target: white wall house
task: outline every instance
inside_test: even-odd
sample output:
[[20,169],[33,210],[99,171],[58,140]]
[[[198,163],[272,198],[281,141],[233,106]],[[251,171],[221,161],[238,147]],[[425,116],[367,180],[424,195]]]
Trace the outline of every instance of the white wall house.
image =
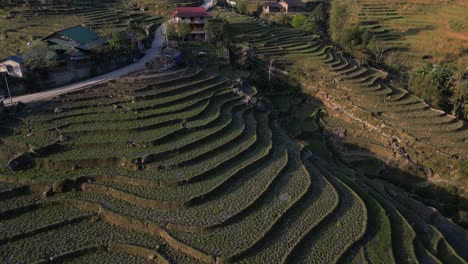
[[0,72],[4,72],[8,74],[10,77],[19,78],[23,78],[26,72],[26,68],[24,64],[24,62],[21,56],[20,55],[16,55],[4,59],[0,61]]

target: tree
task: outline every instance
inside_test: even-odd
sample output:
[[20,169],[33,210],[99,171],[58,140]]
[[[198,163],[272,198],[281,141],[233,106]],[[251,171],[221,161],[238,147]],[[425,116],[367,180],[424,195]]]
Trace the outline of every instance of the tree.
[[358,5],[357,5],[351,0],[342,0],[338,1],[331,1],[330,20],[330,33],[333,41],[339,44],[345,51],[352,52],[358,50],[360,45],[369,40],[369,34],[367,33],[359,27],[359,23],[357,17],[357,13],[356,9]]
[[237,11],[241,14],[247,14],[248,8],[248,1],[246,0],[237,0],[236,3],[236,7]]
[[226,30],[227,22],[225,19],[217,18],[212,19],[208,20],[204,27],[207,32],[210,42],[215,43],[220,42],[224,42]]
[[315,33],[316,31],[316,26],[314,21],[308,16],[303,14],[299,14],[294,16],[291,22],[291,25],[296,29],[297,29],[310,33]]
[[386,57],[387,71],[394,70],[393,63],[397,60],[398,54],[397,52],[393,51],[392,51],[388,53]]
[[179,22],[177,25],[177,33],[179,37],[179,39],[183,41],[191,32],[191,29],[188,23],[184,22]]
[[177,38],[177,30],[174,22],[168,22],[166,25],[165,32],[166,36],[166,40],[172,40]]
[[334,41],[341,44],[343,30],[348,23],[347,23],[349,18],[350,12],[348,4],[344,1],[332,1],[331,5],[330,20],[330,30],[331,36],[333,40]]
[[387,49],[387,48],[384,42],[379,40],[376,40],[375,36],[373,36],[367,46],[368,51],[371,52],[371,53],[375,60],[375,63],[379,64],[380,63],[381,63],[384,57],[385,52]]
[[279,24],[285,25],[289,25],[291,22],[291,17],[289,15],[282,13],[280,14],[276,16],[275,15],[275,19],[274,21]]
[[48,59],[55,55],[49,50],[47,44],[44,42],[40,41],[34,43],[24,52],[23,57],[26,65],[30,71],[35,72],[39,72],[56,64],[52,61]]
[[452,114],[462,119],[468,119],[468,83],[464,82],[463,74],[461,74],[457,76],[457,81],[456,85],[452,88],[452,94],[450,98],[450,102],[452,106]]
[[129,33],[132,39],[132,45],[135,46],[136,41],[138,41],[143,39],[146,37],[146,33],[139,23],[136,21],[129,21],[127,25],[126,32]]
[[120,51],[124,49],[126,45],[126,41],[123,35],[117,32],[115,32],[111,34],[111,37],[108,42],[111,49],[115,51]]
[[321,2],[311,13],[311,17],[316,23],[321,22],[327,21],[326,20],[326,10],[323,4]]

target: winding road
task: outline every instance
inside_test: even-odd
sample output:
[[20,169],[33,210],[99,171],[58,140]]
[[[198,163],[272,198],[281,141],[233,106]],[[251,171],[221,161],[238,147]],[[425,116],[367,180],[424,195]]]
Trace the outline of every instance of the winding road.
[[[87,87],[119,78],[132,72],[143,69],[146,63],[152,60],[160,54],[162,45],[165,39],[164,35],[165,33],[165,22],[156,29],[155,36],[150,49],[146,50],[144,56],[134,63],[111,72],[82,81],[74,83],[38,93],[16,96],[12,98],[13,104],[18,103],[16,102],[28,103],[44,101],[59,95],[70,92],[87,88]],[[204,3],[200,6],[207,10],[214,5],[214,0],[204,0]],[[10,99],[6,99],[5,104],[7,107],[10,103]]]

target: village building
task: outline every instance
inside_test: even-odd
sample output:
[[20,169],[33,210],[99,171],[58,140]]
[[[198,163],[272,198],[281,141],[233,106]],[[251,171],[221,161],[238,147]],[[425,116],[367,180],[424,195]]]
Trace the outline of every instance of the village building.
[[106,39],[102,38],[95,32],[83,26],[76,26],[55,32],[43,39],[43,41],[47,42],[49,49],[55,54],[49,59],[56,63],[56,65],[49,73],[49,78],[52,83],[57,85],[73,81],[87,77],[91,75],[92,57],[94,51],[106,44]]
[[282,6],[277,2],[265,2],[263,5],[263,13],[274,13],[281,12]]
[[302,12],[306,11],[305,10],[305,3],[300,0],[280,0],[278,3],[282,6],[287,13]]
[[177,7],[173,14],[173,18],[176,24],[179,23],[188,23],[191,29],[191,33],[188,37],[189,40],[195,40],[202,41],[207,40],[207,33],[204,27],[205,23],[211,16],[204,8],[200,7]]
[[55,32],[43,39],[43,41],[46,41],[50,50],[54,51],[55,55],[52,59],[63,65],[67,65],[73,68],[77,66],[78,67],[82,65],[88,65],[92,56],[92,52],[106,43],[105,39],[100,37],[96,32],[82,26],[76,26]]
[[0,72],[5,73],[9,76],[15,78],[23,78],[26,72],[26,68],[23,59],[20,55],[13,55],[15,56],[8,57],[0,61]]

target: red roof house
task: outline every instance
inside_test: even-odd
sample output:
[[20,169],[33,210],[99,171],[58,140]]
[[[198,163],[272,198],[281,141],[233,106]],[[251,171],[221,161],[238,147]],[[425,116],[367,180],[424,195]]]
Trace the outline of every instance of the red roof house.
[[200,7],[177,7],[175,11],[173,13],[173,17],[185,17],[183,18],[190,17],[209,17],[211,16],[204,8]]
[[188,23],[192,31],[188,38],[191,40],[207,40],[207,34],[204,28],[204,25],[207,20],[211,16],[204,8],[200,7],[177,7],[173,14],[173,18],[176,24],[181,23]]

